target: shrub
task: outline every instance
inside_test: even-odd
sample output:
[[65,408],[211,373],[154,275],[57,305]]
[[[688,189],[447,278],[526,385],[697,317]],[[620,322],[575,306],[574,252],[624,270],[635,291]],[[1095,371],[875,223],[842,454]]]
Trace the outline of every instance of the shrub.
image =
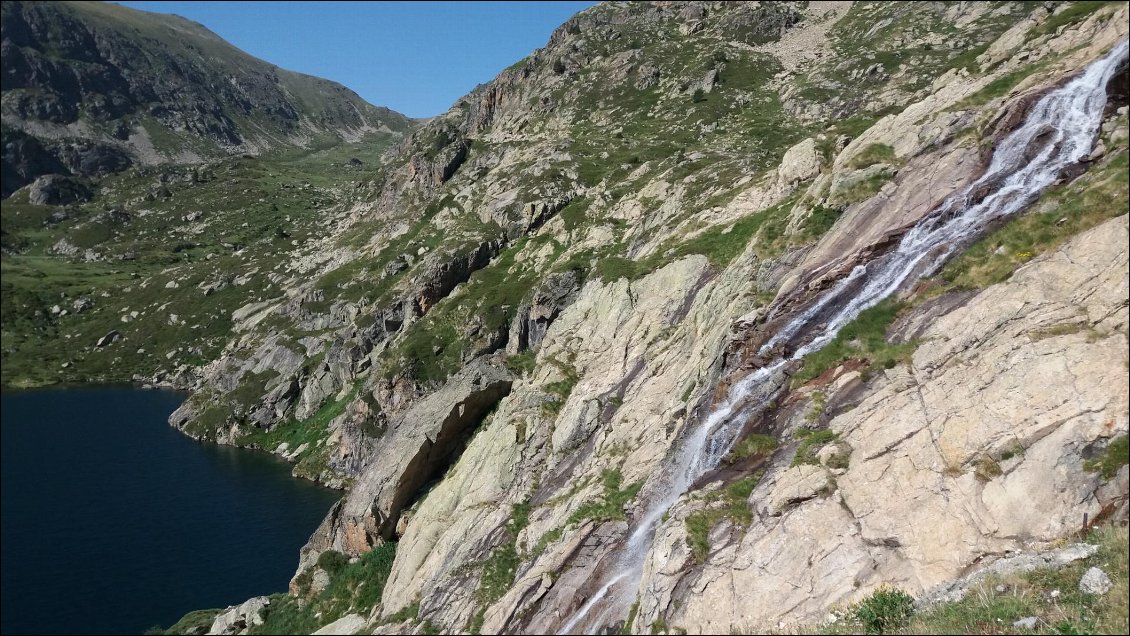
[[337,574],[348,565],[348,558],[342,553],[335,550],[327,550],[320,555],[317,561],[317,565],[331,575]]
[[879,589],[860,603],[853,612],[855,617],[869,634],[885,634],[897,629],[906,623],[912,615],[914,610],[914,598],[901,590],[883,587]]

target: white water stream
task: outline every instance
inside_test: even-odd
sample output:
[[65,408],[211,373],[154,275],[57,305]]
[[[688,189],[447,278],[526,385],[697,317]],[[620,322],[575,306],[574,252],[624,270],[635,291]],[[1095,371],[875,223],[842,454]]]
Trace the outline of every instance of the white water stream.
[[746,418],[734,416],[749,414],[764,406],[783,381],[782,367],[828,344],[846,324],[907,284],[934,273],[957,249],[979,236],[995,221],[1021,211],[1057,180],[1065,169],[1087,157],[1091,153],[1106,103],[1105,87],[1128,52],[1125,39],[1075,78],[1044,96],[1032,107],[1024,124],[1001,140],[984,175],[943,203],[906,232],[894,250],[857,267],[776,333],[758,352],[763,356],[805,334],[816,333],[808,342],[745,377],[732,387],[727,396],[683,442],[661,477],[663,485],[650,491],[665,493],[651,502],[623,548],[623,552],[598,591],[572,616],[559,633],[568,634],[602,627],[608,617],[622,618],[637,595],[643,568],[657,524],[666,511],[701,477],[718,466],[736,439]]

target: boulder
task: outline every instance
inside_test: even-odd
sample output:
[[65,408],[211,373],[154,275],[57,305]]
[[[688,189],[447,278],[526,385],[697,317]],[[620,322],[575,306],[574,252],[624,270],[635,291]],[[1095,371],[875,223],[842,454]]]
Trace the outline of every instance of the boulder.
[[354,634],[366,625],[366,619],[362,616],[358,614],[348,614],[312,632],[315,636],[326,635],[349,635]]
[[88,201],[92,195],[91,189],[83,182],[75,178],[56,174],[40,176],[30,186],[28,192],[28,199],[30,203],[38,205],[64,205]]
[[1079,585],[1079,590],[1086,594],[1097,595],[1106,594],[1113,587],[1113,583],[1110,578],[1104,571],[1097,567],[1090,567],[1081,578]]
[[820,174],[821,164],[814,138],[808,138],[788,149],[785,154],[778,169],[779,179],[785,184],[792,184],[810,179]]

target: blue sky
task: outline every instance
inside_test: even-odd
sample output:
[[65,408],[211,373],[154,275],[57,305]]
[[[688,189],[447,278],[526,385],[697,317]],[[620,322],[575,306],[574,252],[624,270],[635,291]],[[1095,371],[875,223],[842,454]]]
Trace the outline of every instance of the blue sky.
[[595,2],[178,2],[127,1],[117,3],[148,11],[177,14],[200,23],[244,51],[284,68],[341,82],[373,104],[386,106],[412,117],[429,117],[445,112],[457,99],[478,84],[494,79],[498,72],[542,46],[557,25]]

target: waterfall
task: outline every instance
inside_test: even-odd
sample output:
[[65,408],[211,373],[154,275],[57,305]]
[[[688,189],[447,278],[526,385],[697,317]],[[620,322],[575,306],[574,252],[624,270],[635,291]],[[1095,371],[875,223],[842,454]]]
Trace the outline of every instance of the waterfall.
[[[662,485],[651,490],[663,494],[651,502],[637,523],[607,580],[560,630],[567,635],[584,626],[599,627],[607,616],[622,616],[637,595],[644,564],[658,522],[668,509],[702,476],[716,467],[730,450],[747,415],[764,406],[784,381],[783,366],[827,345],[843,327],[865,310],[920,278],[934,273],[957,249],[982,235],[995,221],[1015,214],[1029,205],[1069,167],[1090,155],[1106,103],[1105,87],[1127,55],[1128,44],[1125,39],[1078,76],[1042,97],[1031,109],[1023,125],[1007,135],[995,149],[985,175],[947,199],[908,230],[893,250],[856,268],[815,300],[765,343],[758,354],[765,356],[782,346],[794,349],[738,381],[723,400],[684,440],[659,478]],[[589,614],[603,603],[604,609],[590,621]],[[802,345],[794,342],[814,332]]]

